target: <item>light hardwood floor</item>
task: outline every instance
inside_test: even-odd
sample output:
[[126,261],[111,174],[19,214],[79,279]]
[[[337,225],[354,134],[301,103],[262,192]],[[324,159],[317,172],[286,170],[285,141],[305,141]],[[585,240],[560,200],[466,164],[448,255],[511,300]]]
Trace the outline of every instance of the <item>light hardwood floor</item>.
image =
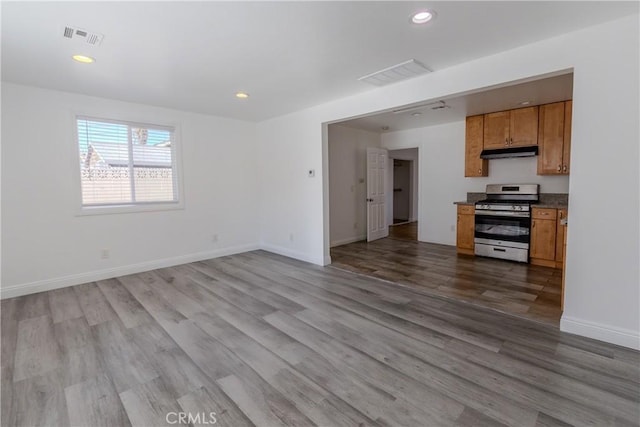
[[332,266],[338,268],[394,282],[421,292],[452,298],[491,308],[533,320],[558,326],[561,315],[561,290],[562,270],[488,258],[458,255],[454,247],[421,242],[411,239],[411,228],[392,232],[389,238],[368,242],[356,242],[331,249]]
[[218,426],[366,426],[483,426],[638,425],[640,383],[639,352],[558,332],[555,328],[477,307],[419,293],[403,287],[332,268],[320,267],[258,251],[56,290],[2,301],[2,426],[70,425],[139,426],[166,425],[166,413],[189,411],[192,415],[215,412]]

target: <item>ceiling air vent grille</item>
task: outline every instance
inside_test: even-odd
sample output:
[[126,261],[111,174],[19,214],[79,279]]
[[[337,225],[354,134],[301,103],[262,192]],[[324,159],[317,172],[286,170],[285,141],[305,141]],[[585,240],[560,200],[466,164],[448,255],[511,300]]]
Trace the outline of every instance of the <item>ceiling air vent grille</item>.
[[430,72],[432,71],[414,59],[412,59],[401,63],[361,77],[357,80],[377,86],[382,86]]
[[102,41],[104,36],[99,33],[93,32],[80,28],[68,26],[64,26],[63,36],[66,38],[82,41],[88,44],[96,46],[100,45]]

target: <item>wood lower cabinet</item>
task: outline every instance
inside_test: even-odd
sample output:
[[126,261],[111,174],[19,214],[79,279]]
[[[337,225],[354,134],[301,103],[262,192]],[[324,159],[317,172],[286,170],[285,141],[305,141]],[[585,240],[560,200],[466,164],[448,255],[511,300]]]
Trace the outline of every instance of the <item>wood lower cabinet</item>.
[[484,177],[488,176],[488,160],[479,158],[483,148],[483,139],[484,117],[482,114],[477,116],[471,116],[466,118],[465,151],[465,177]]
[[484,149],[494,149],[536,145],[538,144],[538,107],[536,106],[485,114],[484,117]]
[[540,106],[539,121],[539,138],[538,175],[565,175],[569,174],[570,165],[569,162],[570,156],[572,101],[567,101],[543,105]]
[[530,250],[530,264],[539,265],[557,268],[562,268],[564,260],[564,250],[566,226],[562,224],[562,220],[567,218],[567,209],[537,208],[532,208],[532,220]]
[[556,209],[534,209],[532,216],[530,251],[530,259],[532,264],[555,267],[556,247],[556,234],[557,232]]
[[567,209],[557,209],[557,221],[556,244],[556,255],[555,259],[557,267],[562,267],[564,263],[564,247],[565,243],[566,225],[562,223],[567,217]]
[[458,205],[457,210],[457,252],[462,254],[473,255],[474,253],[474,242],[475,220],[475,207],[471,205]]

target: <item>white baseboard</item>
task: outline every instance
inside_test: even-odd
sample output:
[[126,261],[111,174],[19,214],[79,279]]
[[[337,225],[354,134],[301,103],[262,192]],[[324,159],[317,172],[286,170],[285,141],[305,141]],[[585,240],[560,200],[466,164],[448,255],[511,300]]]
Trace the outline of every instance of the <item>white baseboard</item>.
[[340,246],[343,245],[363,240],[366,240],[367,236],[366,235],[362,235],[333,241],[330,243],[330,247]]
[[640,335],[638,331],[618,328],[612,326],[583,320],[563,315],[560,322],[560,330],[566,332],[630,348],[640,351]]
[[162,268],[209,259],[244,252],[260,249],[259,244],[246,244],[210,251],[196,253],[135,264],[95,271],[82,273],[56,278],[43,280],[0,288],[0,299],[10,298],[30,294],[101,280]]
[[260,249],[270,252],[288,257],[322,266],[326,264],[323,263],[326,261],[324,256],[320,257],[314,257],[307,254],[295,251],[288,248],[262,243]]

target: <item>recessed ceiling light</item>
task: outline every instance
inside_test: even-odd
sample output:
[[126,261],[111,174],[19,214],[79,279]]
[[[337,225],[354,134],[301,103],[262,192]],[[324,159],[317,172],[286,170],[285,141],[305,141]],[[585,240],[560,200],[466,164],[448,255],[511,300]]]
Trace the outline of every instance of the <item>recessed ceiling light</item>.
[[425,9],[417,12],[412,15],[410,21],[415,24],[424,24],[432,20],[435,16],[436,15],[434,11]]
[[532,103],[530,102],[532,101],[523,101],[519,103],[519,105],[526,106]]
[[382,125],[381,130],[386,131],[390,129],[389,126],[385,126],[387,125],[383,126]]
[[95,62],[95,59],[91,57],[83,55],[73,55],[72,58],[76,61],[82,63],[91,63]]
[[411,114],[412,116],[416,117],[422,115],[422,113],[420,112],[415,112]]
[[235,95],[237,98],[244,99],[248,98],[250,96],[247,93],[243,92],[237,92]]

